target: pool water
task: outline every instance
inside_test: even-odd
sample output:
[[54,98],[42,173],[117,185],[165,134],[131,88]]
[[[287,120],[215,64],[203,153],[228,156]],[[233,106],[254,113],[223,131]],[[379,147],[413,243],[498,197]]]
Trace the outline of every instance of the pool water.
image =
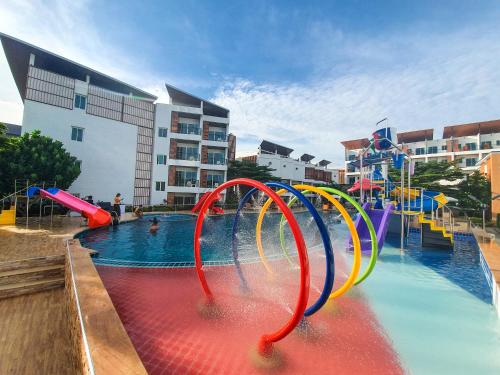
[[[410,238],[407,250],[399,251],[399,238],[388,237],[373,273],[360,288],[407,372],[417,374],[500,374],[500,321],[491,303],[491,295],[479,261],[479,251],[474,240],[466,238],[456,243],[454,252],[439,250],[422,250],[418,245],[417,234]],[[191,264],[193,260],[193,237],[195,218],[188,215],[160,216],[160,230],[156,236],[148,233],[149,222],[148,218],[114,228],[85,232],[79,236],[83,245],[99,251],[101,256],[95,259],[96,264],[127,266],[144,266],[173,265],[181,263]],[[231,230],[233,215],[206,219],[202,240],[203,259],[218,262],[231,262]],[[245,214],[240,224],[239,239],[240,257],[248,260],[258,259],[254,241],[256,214]],[[347,232],[345,224],[335,224],[334,216],[324,216],[332,233],[336,258],[352,263],[352,255],[344,251]],[[277,226],[279,215],[272,214],[266,218],[263,235],[266,254],[280,254]],[[317,245],[319,240],[315,225],[307,213],[296,215],[309,246]],[[288,232],[286,243],[293,244]],[[368,263],[364,257],[364,267]]]

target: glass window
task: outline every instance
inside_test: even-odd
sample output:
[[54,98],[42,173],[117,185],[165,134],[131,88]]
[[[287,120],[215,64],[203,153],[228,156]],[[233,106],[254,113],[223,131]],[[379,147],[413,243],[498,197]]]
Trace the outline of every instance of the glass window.
[[200,128],[199,124],[185,123],[179,123],[178,126],[178,133],[187,134],[194,134],[198,135],[201,134]]
[[157,164],[166,165],[167,163],[167,156],[163,154],[158,154],[157,157]]
[[176,157],[176,159],[198,161],[199,159],[198,147],[177,146]]
[[429,146],[427,150],[428,154],[434,154],[438,152],[437,146],[431,146],[430,148]]
[[83,111],[86,107],[86,96],[81,95],[79,94],[75,94],[75,102],[74,104],[75,108],[83,109]]
[[209,130],[208,135],[208,140],[215,141],[219,141],[223,142],[226,141],[226,135],[225,131],[219,131]]
[[500,140],[496,140],[496,145],[499,146],[500,146]]
[[477,148],[477,147],[476,143],[466,143],[465,147],[470,151],[476,150]]
[[156,191],[165,191],[165,182],[163,181],[156,181]]
[[177,205],[191,205],[195,204],[195,197],[193,196],[174,196],[174,204]]
[[421,155],[425,154],[425,148],[416,148],[416,155]]
[[224,175],[219,173],[207,172],[207,187],[210,188],[215,188],[217,187],[224,182]]
[[186,171],[180,170],[182,171],[176,171],[175,186],[180,186],[193,187],[197,186],[197,171]]
[[81,142],[83,141],[83,133],[84,129],[79,127],[72,127],[71,138],[71,140]]
[[475,158],[466,158],[466,166],[468,167],[475,166],[475,165],[477,161],[477,159]]
[[158,130],[158,136],[161,137],[167,137],[168,128],[167,130],[167,128],[159,127]]
[[446,151],[447,150],[447,146],[445,145],[444,144],[441,148],[442,151]]
[[224,165],[225,163],[225,154],[221,152],[212,152],[208,151],[208,164],[219,165]]

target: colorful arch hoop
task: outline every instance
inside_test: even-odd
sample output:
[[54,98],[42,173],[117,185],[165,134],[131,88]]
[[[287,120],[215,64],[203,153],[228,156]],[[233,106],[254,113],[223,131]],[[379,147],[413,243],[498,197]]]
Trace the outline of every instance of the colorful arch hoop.
[[[291,193],[304,204],[313,217],[318,227],[325,248],[326,266],[326,272],[323,289],[317,301],[304,311],[304,316],[311,316],[321,308],[327,301],[333,288],[334,278],[334,256],[332,246],[327,228],[318,212],[312,204],[302,193],[290,186],[279,182],[267,182],[265,186],[280,188]],[[239,265],[237,249],[238,243],[236,233],[239,220],[238,219],[241,208],[247,203],[250,197],[258,190],[254,188],[247,192],[240,201],[233,224],[233,257],[240,277],[244,286],[246,286],[246,281]],[[269,273],[273,273],[268,263],[263,263]]]
[[238,178],[224,183],[211,192],[202,205],[196,223],[194,235],[194,255],[197,274],[201,284],[209,303],[213,303],[214,299],[213,295],[209,287],[203,270],[203,266],[201,256],[200,237],[205,216],[209,206],[216,198],[220,192],[232,186],[239,185],[247,185],[258,189],[266,193],[278,206],[285,216],[289,224],[296,242],[298,252],[300,268],[300,280],[299,295],[293,315],[285,324],[285,325],[275,332],[267,334],[263,334],[259,340],[258,347],[258,352],[263,355],[267,356],[272,354],[273,344],[287,336],[297,325],[301,320],[306,308],[309,294],[309,285],[310,281],[308,257],[304,240],[297,222],[291,211],[283,200],[267,186],[257,181],[245,178]]
[[[369,263],[366,269],[358,278],[353,285],[358,285],[366,279],[370,275],[374,268],[378,257],[378,243],[375,229],[371,220],[366,212],[358,202],[347,194],[334,188],[324,187],[319,187],[317,188],[329,193],[338,195],[345,199],[354,206],[365,222],[369,231],[371,242],[371,253]],[[284,229],[280,224],[280,240],[283,251],[288,255],[288,250],[285,245],[284,240]],[[293,197],[288,204],[289,207],[297,200]],[[284,224],[285,220],[283,215],[280,222]],[[307,193],[309,191],[304,191],[303,194]]]
[[[350,274],[349,276],[342,286],[330,294],[329,299],[337,298],[345,293],[355,282],[361,266],[361,247],[359,237],[353,221],[345,209],[336,199],[326,192],[316,187],[308,185],[299,185],[301,184],[292,186],[296,189],[308,191],[316,193],[322,196],[337,207],[347,224],[353,240],[354,250],[354,259]],[[258,216],[256,227],[256,239],[258,251],[261,258],[267,269],[272,269],[268,262],[263,250],[261,235],[261,229],[264,216],[272,201],[271,199],[268,199],[263,206]],[[275,193],[279,195],[283,194],[286,190],[282,189]]]

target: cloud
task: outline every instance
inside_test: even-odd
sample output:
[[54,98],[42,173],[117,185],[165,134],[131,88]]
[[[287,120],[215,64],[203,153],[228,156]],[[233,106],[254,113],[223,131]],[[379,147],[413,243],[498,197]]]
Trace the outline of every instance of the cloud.
[[[340,34],[333,31],[341,43],[335,58],[340,62],[344,57],[351,64],[340,76],[335,69],[324,70],[325,59],[320,59],[322,74],[305,83],[263,84],[244,79],[235,79],[225,82],[214,95],[213,101],[231,110],[231,131],[243,139],[265,138],[296,149],[296,157],[305,152],[334,161],[338,166],[343,163],[343,148],[339,142],[348,139],[367,137],[373,132],[375,123],[386,116],[390,119],[389,125],[404,130],[435,128],[435,136],[440,138],[443,125],[486,120],[500,118],[500,70],[497,65],[500,60],[500,33],[497,27],[486,32],[482,30],[464,31],[446,35],[419,35],[415,37],[399,36],[385,40],[365,39],[351,43]],[[238,142],[238,154],[256,152],[259,141],[251,142]],[[378,55],[383,51],[383,59]]]

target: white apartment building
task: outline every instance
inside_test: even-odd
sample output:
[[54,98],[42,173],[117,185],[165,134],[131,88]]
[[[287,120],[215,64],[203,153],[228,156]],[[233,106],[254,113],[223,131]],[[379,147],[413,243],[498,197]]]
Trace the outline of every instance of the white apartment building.
[[171,205],[193,204],[201,194],[225,181],[227,176],[228,138],[235,148],[234,136],[228,135],[229,121],[229,110],[182,91],[170,85],[166,85],[170,100],[168,104],[156,103],[157,97],[106,75],[4,34],[0,34],[0,38],[14,79],[24,104],[22,133],[40,130],[42,134],[62,142],[66,150],[80,161],[81,174],[68,190],[83,197],[92,195],[95,201],[111,201],[117,192],[121,193],[126,203],[137,205],[167,203]]
[[328,166],[332,162],[326,160],[322,160],[315,164],[311,162],[315,157],[308,154],[304,154],[299,158],[295,159],[289,155],[293,152],[293,149],[283,146],[281,146],[269,141],[263,140],[260,145],[257,154],[240,158],[240,159],[251,161],[261,166],[266,166],[274,170],[273,175],[289,185],[302,184],[324,185],[333,182],[340,184],[344,184],[344,170],[339,168],[330,169]]
[[[467,172],[471,172],[477,169],[476,162],[493,151],[500,151],[500,120],[489,121],[456,125],[444,126],[443,137],[439,139],[433,139],[434,128],[400,133],[397,134],[399,144],[405,152],[412,156],[416,163],[434,161],[455,161],[460,168]],[[345,148],[346,182],[352,185],[357,179],[360,173],[348,164],[356,159],[360,151],[369,144],[368,138],[340,142]]]

